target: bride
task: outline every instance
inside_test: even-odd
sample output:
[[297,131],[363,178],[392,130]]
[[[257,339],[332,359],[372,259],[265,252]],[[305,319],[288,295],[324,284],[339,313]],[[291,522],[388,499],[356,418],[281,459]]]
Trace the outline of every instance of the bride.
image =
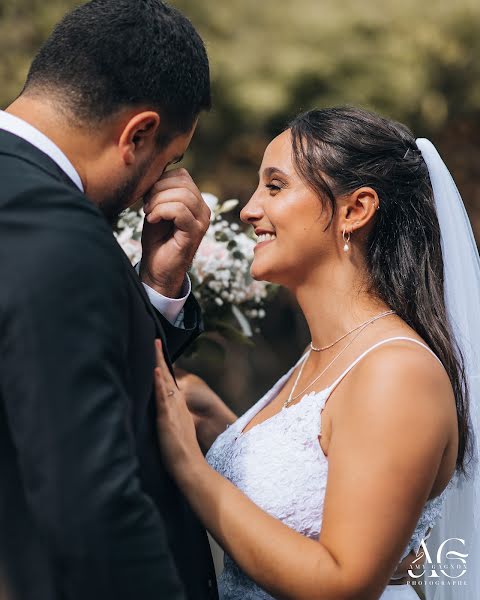
[[[204,524],[225,551],[225,569],[218,582],[222,600],[255,600],[275,598],[302,600],[390,599],[405,600],[418,597],[402,576],[401,563],[415,554],[435,523],[448,490],[459,476],[468,476],[468,463],[473,441],[469,425],[467,372],[445,299],[444,272],[437,200],[432,190],[432,162],[442,162],[427,140],[416,141],[405,126],[356,108],[312,110],[300,116],[268,146],[261,165],[259,186],[241,213],[242,220],[254,227],[258,240],[251,270],[253,277],[283,285],[294,294],[306,318],[312,341],[300,359],[253,407],[237,420],[206,386],[195,391],[198,380],[185,377],[178,389],[165,365],[160,346],[155,377],[157,395],[159,442],[170,472]],[[202,394],[214,415],[207,422],[194,407]],[[204,450],[210,447],[205,461],[197,439],[194,420],[186,402],[196,415],[198,439]]]

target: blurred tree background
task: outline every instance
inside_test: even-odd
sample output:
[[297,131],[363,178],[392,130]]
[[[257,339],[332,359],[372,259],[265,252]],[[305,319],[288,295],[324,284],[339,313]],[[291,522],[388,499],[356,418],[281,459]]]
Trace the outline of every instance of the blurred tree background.
[[[256,185],[257,172],[265,146],[297,112],[316,106],[351,104],[370,108],[409,124],[418,137],[428,136],[435,142],[458,183],[479,241],[480,235],[480,3],[476,0],[434,0],[424,3],[413,0],[262,0],[201,0],[174,0],[170,1],[193,21],[205,40],[211,60],[215,109],[203,118],[186,162],[202,191],[209,191],[224,199],[234,197],[246,201]],[[298,355],[308,338],[304,323],[287,295],[281,294],[270,309],[255,349],[229,346],[225,367],[209,363],[207,356],[189,365],[202,373],[238,412],[253,402]],[[33,54],[65,11],[81,3],[68,0],[0,0],[0,106],[6,106],[20,91]]]

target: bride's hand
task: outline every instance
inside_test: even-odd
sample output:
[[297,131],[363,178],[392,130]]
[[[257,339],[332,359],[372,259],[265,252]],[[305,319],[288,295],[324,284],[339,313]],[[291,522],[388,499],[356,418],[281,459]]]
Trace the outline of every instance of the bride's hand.
[[172,476],[176,479],[186,470],[194,465],[196,461],[205,461],[197,440],[195,427],[193,418],[187,406],[185,395],[182,389],[178,387],[165,362],[161,341],[155,340],[157,366],[154,373],[157,413],[157,427],[159,443],[166,467]]
[[207,452],[217,437],[231,424],[237,419],[236,415],[232,412],[216,393],[210,388],[204,380],[195,375],[179,369],[175,369],[175,374],[186,400],[187,405],[194,420],[198,440],[203,452]]
[[[424,564],[426,558],[424,553],[418,555],[413,549],[402,561],[397,567],[393,576],[395,579],[408,577],[408,571],[412,569],[413,570],[417,567]],[[427,531],[426,537],[424,539],[428,538],[431,532],[431,527]]]

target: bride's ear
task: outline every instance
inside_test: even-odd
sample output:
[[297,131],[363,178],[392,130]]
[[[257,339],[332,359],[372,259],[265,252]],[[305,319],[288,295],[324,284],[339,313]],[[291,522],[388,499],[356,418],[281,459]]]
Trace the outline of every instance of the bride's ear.
[[344,198],[344,202],[342,208],[342,216],[340,225],[343,232],[344,228],[348,232],[352,233],[359,230],[369,231],[374,220],[375,215],[380,208],[380,201],[377,193],[373,188],[367,187],[363,187],[358,189],[347,197]]

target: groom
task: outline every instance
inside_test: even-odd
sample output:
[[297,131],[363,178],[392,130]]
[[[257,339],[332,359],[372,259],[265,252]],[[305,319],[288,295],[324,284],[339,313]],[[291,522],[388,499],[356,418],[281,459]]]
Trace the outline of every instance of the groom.
[[[21,96],[0,117],[0,570],[11,600],[205,600],[218,597],[207,536],[163,467],[158,449],[153,396],[154,338],[162,338],[169,365],[199,333],[201,317],[185,273],[209,224],[209,211],[186,170],[164,170],[181,159],[190,142],[200,113],[210,107],[209,65],[203,43],[187,18],[158,0],[93,0],[67,15],[37,54]],[[140,279],[113,238],[111,225],[120,211],[144,196],[148,201]]]

